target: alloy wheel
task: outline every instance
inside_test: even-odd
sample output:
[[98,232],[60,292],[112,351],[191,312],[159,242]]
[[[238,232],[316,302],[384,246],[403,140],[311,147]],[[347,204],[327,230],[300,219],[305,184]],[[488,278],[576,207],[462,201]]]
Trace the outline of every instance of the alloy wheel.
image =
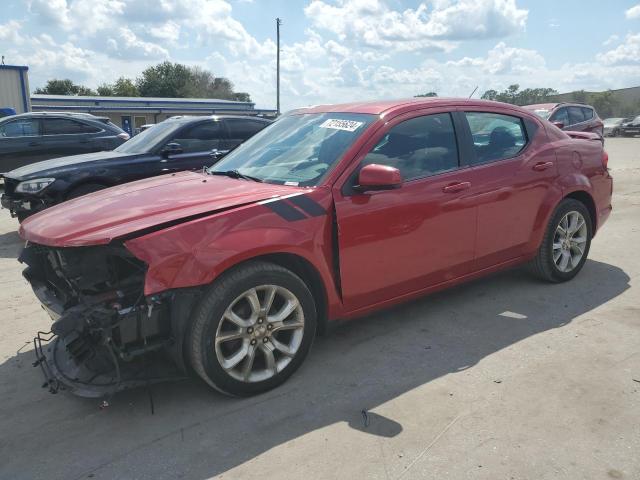
[[216,331],[215,340],[215,351],[217,359],[222,368],[234,379],[244,382],[258,382],[266,380],[278,374],[291,362],[301,345],[304,333],[304,313],[301,303],[293,293],[284,287],[273,285],[263,285],[247,290],[236,298],[226,309]]
[[578,266],[584,255],[585,249],[587,244],[588,234],[587,224],[582,214],[576,211],[571,211],[564,215],[558,225],[554,234],[553,245],[553,260],[559,271],[566,273],[570,272]]

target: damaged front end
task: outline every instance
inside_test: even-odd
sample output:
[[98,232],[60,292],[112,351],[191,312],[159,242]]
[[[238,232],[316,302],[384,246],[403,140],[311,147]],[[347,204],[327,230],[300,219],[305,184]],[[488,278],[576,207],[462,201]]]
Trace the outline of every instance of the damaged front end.
[[50,332],[39,332],[34,342],[37,359],[35,365],[40,367],[45,377],[45,385],[53,394],[63,388],[79,396],[97,398],[111,395],[117,391],[166,380],[182,378],[186,375],[182,352],[183,322],[197,293],[171,291],[149,297],[144,296],[145,264],[136,258],[121,244],[80,247],[57,248],[28,243],[19,260],[27,265],[24,274],[44,308],[54,321]]

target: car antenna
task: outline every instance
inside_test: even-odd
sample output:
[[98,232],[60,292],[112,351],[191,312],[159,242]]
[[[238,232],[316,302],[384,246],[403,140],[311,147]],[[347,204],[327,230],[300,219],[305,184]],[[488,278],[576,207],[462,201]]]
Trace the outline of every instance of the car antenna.
[[474,94],[478,88],[478,87],[477,85],[469,96],[468,98],[470,99]]

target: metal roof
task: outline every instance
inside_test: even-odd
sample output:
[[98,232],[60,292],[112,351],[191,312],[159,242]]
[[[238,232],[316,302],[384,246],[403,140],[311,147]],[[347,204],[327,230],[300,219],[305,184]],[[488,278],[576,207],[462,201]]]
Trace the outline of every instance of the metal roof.
[[154,104],[178,104],[223,105],[232,105],[253,106],[254,102],[247,102],[219,99],[191,98],[173,98],[151,97],[127,97],[105,96],[86,96],[64,95],[32,94],[31,97],[32,102],[41,101],[79,103],[95,102],[104,103],[129,103],[153,105]]

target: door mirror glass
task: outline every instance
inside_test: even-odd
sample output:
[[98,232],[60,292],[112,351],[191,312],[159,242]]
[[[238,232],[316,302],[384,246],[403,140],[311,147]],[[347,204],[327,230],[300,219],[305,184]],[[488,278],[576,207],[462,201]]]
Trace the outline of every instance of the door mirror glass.
[[162,156],[167,159],[170,155],[174,155],[178,154],[183,153],[183,148],[179,143],[174,142],[166,144],[162,150]]
[[402,177],[400,171],[396,168],[384,165],[374,164],[370,164],[363,167],[360,171],[358,177],[358,185],[354,188],[361,192],[370,191],[387,190],[399,188],[402,184]]

